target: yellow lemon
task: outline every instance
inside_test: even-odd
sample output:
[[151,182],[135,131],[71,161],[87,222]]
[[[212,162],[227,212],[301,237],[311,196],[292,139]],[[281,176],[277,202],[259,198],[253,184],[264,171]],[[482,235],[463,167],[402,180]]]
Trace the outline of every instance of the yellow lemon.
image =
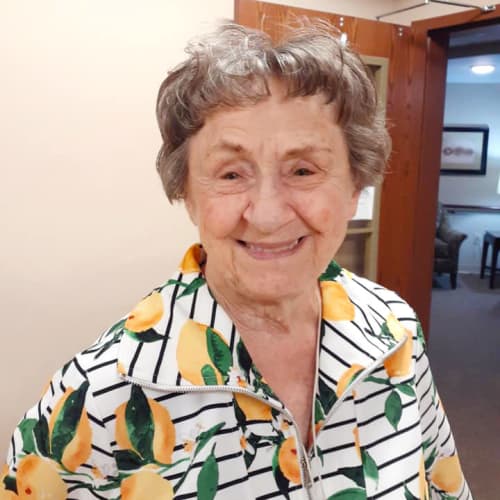
[[337,396],[340,397],[344,392],[355,374],[364,369],[364,367],[358,364],[353,364],[347,369],[343,373],[339,379],[336,391]]
[[419,496],[420,500],[428,500],[428,486],[426,478],[426,474],[424,458],[422,454],[419,470]]
[[408,375],[410,372],[413,349],[413,339],[412,334],[408,329],[403,329],[404,331],[402,335],[407,335],[407,340],[402,347],[384,361],[384,366],[389,377],[399,377]]
[[185,274],[192,273],[196,273],[201,271],[200,264],[202,260],[204,251],[200,244],[194,244],[188,249],[183,258],[179,266],[181,272]]
[[438,459],[431,472],[431,479],[432,483],[442,490],[448,493],[453,493],[459,490],[464,480],[458,456],[454,455],[452,456]]
[[237,403],[239,407],[244,414],[247,420],[259,420],[272,421],[272,416],[271,407],[259,400],[250,396],[240,393],[235,393],[234,396]]
[[[201,370],[205,365],[209,365],[213,370],[216,375],[217,383],[222,385],[223,381],[222,375],[212,362],[208,353],[206,334],[207,325],[201,324],[191,320],[187,320],[181,330],[177,347],[177,359],[179,371],[183,378],[195,385],[205,385]],[[227,346],[227,343],[219,332],[213,330],[221,339]]]
[[320,285],[322,297],[322,315],[324,319],[332,321],[350,321],[354,319],[355,315],[355,309],[344,288],[340,283],[328,281],[321,281]]
[[394,315],[394,314],[390,313],[386,320],[387,326],[394,339],[397,341],[399,341],[405,336],[407,331]]
[[19,499],[46,500],[65,500],[67,496],[67,488],[64,482],[59,475],[56,469],[55,464],[38,456],[32,455],[28,455],[21,460],[19,464],[16,479],[17,483],[18,495]]
[[154,472],[144,470],[134,474],[122,481],[120,490],[122,500],[141,500],[145,499],[164,500],[172,500],[174,496],[173,488],[170,482]]
[[301,482],[300,468],[296,444],[294,437],[289,437],[281,445],[278,456],[278,461],[280,469],[284,476],[291,482],[295,484],[300,484]]
[[[73,438],[67,445],[64,450],[61,461],[65,468],[73,472],[81,465],[87,461],[91,453],[92,431],[87,413],[85,409],[83,409],[79,423],[77,425],[75,434]],[[68,387],[63,395],[56,404],[50,418],[48,426],[50,439],[51,438],[56,421],[68,397],[74,392],[74,388]]]
[[[175,433],[175,427],[172,421],[168,410],[155,400],[147,398],[147,401],[151,411],[154,425],[153,444],[153,454],[155,459],[164,464],[170,464],[172,461],[172,456],[176,438]],[[118,407],[115,412],[116,417],[115,432],[115,438],[119,447],[123,449],[131,449],[137,452],[133,447],[130,441],[127,429],[125,413],[127,403],[125,402]]]
[[133,332],[139,333],[148,330],[158,323],[164,312],[163,300],[161,294],[158,292],[153,292],[152,294],[145,298],[135,306],[135,307],[130,313],[125,323],[125,328]]

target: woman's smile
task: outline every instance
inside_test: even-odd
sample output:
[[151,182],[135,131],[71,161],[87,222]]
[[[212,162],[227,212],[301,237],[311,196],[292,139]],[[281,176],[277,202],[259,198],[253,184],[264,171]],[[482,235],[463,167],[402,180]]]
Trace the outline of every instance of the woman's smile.
[[259,260],[269,260],[287,257],[293,255],[299,251],[306,236],[287,241],[271,243],[263,242],[252,242],[240,240],[237,240],[238,244],[253,258]]

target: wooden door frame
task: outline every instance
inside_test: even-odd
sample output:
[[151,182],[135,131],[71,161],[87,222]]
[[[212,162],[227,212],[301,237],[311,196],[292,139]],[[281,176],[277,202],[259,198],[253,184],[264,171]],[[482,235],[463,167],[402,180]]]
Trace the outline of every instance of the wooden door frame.
[[416,289],[411,301],[414,308],[419,311],[426,331],[428,331],[431,301],[435,229],[439,184],[439,170],[446,83],[446,72],[448,56],[448,44],[450,32],[481,24],[500,23],[500,4],[496,4],[496,11],[484,14],[474,9],[455,14],[426,19],[412,23],[414,68],[416,75],[412,84],[413,110],[410,118],[420,131],[419,138],[414,141],[414,152],[419,161],[419,173],[416,197],[416,205],[419,211],[414,231],[413,276],[411,280]]

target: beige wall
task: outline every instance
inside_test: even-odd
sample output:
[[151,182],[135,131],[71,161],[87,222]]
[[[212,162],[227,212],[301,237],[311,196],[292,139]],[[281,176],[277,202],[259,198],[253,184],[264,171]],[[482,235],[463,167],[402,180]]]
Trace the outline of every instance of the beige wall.
[[132,0],[59,0],[2,2],[0,21],[0,172],[0,275],[1,352],[0,371],[0,466],[12,429],[25,410],[35,402],[48,377],[72,355],[93,341],[104,328],[129,310],[139,298],[174,271],[183,248],[197,237],[182,208],[168,206],[153,164],[160,143],[154,113],[157,88],[171,66],[182,59],[186,40],[201,30],[206,31],[216,18],[233,18],[233,0],[136,1]]
[[[76,352],[91,343],[103,329],[129,310],[139,298],[173,271],[183,248],[197,237],[182,208],[168,206],[153,166],[160,139],[153,114],[156,89],[170,67],[181,59],[186,40],[201,30],[206,31],[217,17],[233,18],[233,0],[149,0],[145,3],[134,0],[19,0],[2,2],[0,20],[0,173],[0,312],[1,316],[0,379],[0,461],[7,446],[10,433],[23,412],[36,401],[48,377]],[[410,1],[341,0],[287,0],[288,4],[370,18]],[[429,6],[408,15],[416,15],[449,13],[454,9]]]

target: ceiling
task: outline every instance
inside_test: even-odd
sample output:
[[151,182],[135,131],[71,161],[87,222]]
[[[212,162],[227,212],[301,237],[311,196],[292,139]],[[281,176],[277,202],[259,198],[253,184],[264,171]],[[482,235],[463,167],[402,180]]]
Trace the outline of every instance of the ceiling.
[[[500,83],[500,25],[494,25],[477,27],[455,32],[450,35],[448,67],[447,72],[447,83],[465,83],[469,84],[484,83]],[[478,75],[474,74],[470,71],[470,67],[475,64],[492,64],[497,67],[493,73],[486,75]]]

